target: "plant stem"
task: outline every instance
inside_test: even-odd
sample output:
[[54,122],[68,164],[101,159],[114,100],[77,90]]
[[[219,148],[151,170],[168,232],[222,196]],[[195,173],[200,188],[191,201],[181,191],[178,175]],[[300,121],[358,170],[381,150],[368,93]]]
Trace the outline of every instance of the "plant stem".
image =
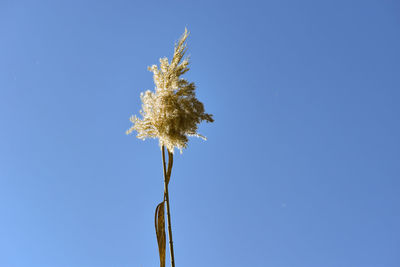
[[[167,212],[168,230],[169,244],[171,259],[171,267],[175,267],[174,255],[173,244],[172,235],[172,231],[170,215],[169,197],[168,188],[168,183],[170,179],[169,178],[167,174],[165,156],[165,148],[166,147],[162,146],[162,158],[163,162],[164,180],[164,195],[167,207]],[[172,160],[170,157],[172,157],[172,153],[168,153],[169,157],[169,163],[171,159]],[[170,175],[172,170],[168,170],[168,174]],[[172,165],[168,164],[171,165],[167,167],[172,168]]]

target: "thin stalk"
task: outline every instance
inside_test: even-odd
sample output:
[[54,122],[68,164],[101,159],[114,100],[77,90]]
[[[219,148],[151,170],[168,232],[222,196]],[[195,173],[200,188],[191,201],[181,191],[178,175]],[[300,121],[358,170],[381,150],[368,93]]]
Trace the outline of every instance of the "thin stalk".
[[[167,174],[165,156],[165,149],[163,145],[162,148],[162,158],[163,162],[164,180],[164,195],[167,207],[167,214],[168,228],[169,244],[171,259],[171,267],[175,267],[174,254],[173,246],[172,233],[171,221],[170,216],[169,195],[168,190],[168,186],[169,178]],[[172,170],[168,170],[168,174],[170,175],[171,171]],[[172,155],[168,153],[170,158]],[[172,168],[172,165],[168,167]]]

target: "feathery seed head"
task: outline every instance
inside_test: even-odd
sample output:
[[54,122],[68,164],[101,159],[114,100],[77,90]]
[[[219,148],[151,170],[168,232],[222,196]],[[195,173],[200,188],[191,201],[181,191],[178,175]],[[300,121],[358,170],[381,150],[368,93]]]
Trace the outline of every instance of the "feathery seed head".
[[204,106],[196,97],[195,92],[195,86],[193,82],[189,82],[181,76],[189,70],[188,66],[189,62],[188,58],[183,59],[186,51],[186,40],[189,34],[185,27],[185,32],[175,46],[173,58],[170,63],[166,57],[160,59],[160,69],[155,64],[148,68],[152,73],[155,85],[155,93],[148,90],[140,95],[142,102],[142,108],[140,112],[142,119],[133,116],[129,119],[133,124],[130,129],[126,131],[127,135],[137,130],[137,137],[144,140],[147,138],[158,138],[160,146],[166,146],[169,151],[173,153],[176,146],[182,153],[182,149],[187,147],[188,140],[188,136],[195,136],[205,139],[205,137],[197,133],[198,125],[201,121],[212,122],[214,121],[211,114],[205,113]]

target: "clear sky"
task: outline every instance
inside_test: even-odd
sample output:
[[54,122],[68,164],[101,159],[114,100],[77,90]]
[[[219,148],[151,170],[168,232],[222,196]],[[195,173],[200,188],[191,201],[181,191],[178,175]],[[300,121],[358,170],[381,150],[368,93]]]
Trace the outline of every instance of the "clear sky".
[[171,57],[174,44],[187,26],[191,34],[188,40],[191,68],[186,77],[197,84],[197,94],[209,113],[214,114],[215,123],[201,125],[200,130],[209,140],[192,139],[183,154],[176,153],[170,188],[176,267],[398,267],[400,262],[400,3],[394,0],[356,1],[104,1],[21,1],[1,0],[0,8],[0,267],[141,267],[160,266],[154,226],[154,211],[163,194],[161,154],[156,140],[142,141],[124,133],[130,126],[129,117],[140,110],[140,92],[154,89],[152,75],[146,68],[165,56]]

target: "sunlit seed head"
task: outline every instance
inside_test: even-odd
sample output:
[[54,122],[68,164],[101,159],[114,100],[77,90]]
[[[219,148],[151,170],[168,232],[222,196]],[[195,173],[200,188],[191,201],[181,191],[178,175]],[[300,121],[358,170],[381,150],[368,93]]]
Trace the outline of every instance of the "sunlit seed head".
[[189,62],[188,58],[183,59],[186,51],[186,40],[189,34],[185,27],[185,31],[175,46],[173,58],[170,63],[166,57],[160,59],[160,69],[155,64],[148,68],[153,74],[154,83],[156,87],[154,92],[148,90],[140,95],[142,102],[142,108],[140,112],[142,119],[133,116],[129,119],[133,124],[130,129],[126,131],[127,135],[137,130],[137,137],[144,140],[147,138],[159,138],[159,146],[166,146],[169,151],[173,153],[176,146],[182,153],[182,149],[187,147],[188,140],[188,136],[195,136],[205,139],[205,137],[197,133],[199,123],[203,121],[209,122],[213,122],[212,115],[205,113],[203,104],[196,98],[195,91],[195,85],[180,77],[189,70],[188,66]]

